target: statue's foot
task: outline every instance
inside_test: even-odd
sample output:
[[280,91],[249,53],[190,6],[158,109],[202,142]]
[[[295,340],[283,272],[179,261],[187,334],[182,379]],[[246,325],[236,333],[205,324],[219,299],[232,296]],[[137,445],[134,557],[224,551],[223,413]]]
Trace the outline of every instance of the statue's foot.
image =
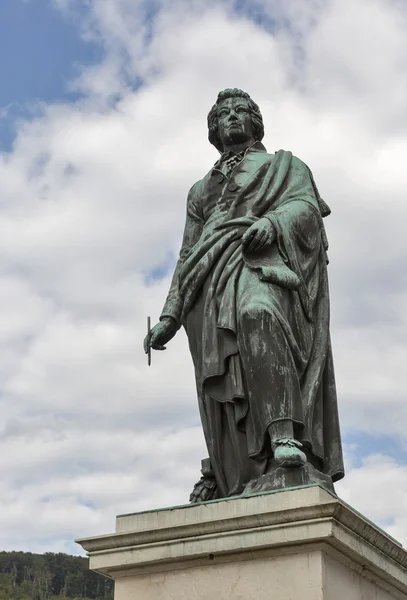
[[276,467],[282,467],[287,468],[304,466],[307,461],[305,453],[300,449],[303,447],[301,443],[294,439],[284,438],[283,439],[279,439],[272,443]]

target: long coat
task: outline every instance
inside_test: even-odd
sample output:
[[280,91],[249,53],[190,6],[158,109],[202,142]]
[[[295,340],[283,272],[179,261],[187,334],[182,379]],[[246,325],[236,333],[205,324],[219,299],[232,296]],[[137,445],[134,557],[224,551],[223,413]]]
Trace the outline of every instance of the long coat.
[[[343,477],[343,464],[329,327],[329,297],[327,271],[326,238],[322,218],[329,210],[320,197],[308,167],[291,153],[282,150],[273,155],[267,153],[263,145],[258,141],[247,150],[242,161],[235,167],[229,177],[217,165],[190,189],[187,202],[187,218],[181,250],[168,297],[161,316],[171,316],[186,328],[195,369],[199,407],[208,450],[221,497],[240,493],[249,480],[266,472],[272,455],[269,426],[280,420],[289,420],[294,424],[295,437],[303,443],[310,461],[334,481]],[[276,232],[276,241],[266,250],[250,255],[242,250],[242,236],[251,225],[262,217],[268,218]]]

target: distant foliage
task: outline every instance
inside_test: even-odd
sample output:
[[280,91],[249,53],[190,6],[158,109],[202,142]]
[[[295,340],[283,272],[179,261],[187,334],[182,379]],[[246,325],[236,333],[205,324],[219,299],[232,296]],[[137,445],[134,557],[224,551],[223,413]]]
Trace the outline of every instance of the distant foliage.
[[113,600],[113,581],[89,570],[87,558],[59,553],[46,553],[42,555],[23,552],[0,552],[0,600],[57,600],[73,599],[78,600]]

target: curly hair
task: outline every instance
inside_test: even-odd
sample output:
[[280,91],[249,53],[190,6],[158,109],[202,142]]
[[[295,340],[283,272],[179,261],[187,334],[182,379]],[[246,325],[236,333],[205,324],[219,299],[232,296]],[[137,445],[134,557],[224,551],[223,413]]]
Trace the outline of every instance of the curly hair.
[[253,128],[254,139],[260,141],[264,138],[264,128],[262,116],[258,105],[253,101],[248,93],[238,88],[228,88],[219,93],[216,102],[211,109],[207,117],[208,127],[208,139],[217,149],[221,154],[223,151],[223,145],[220,139],[218,129],[218,117],[217,113],[218,105],[223,101],[229,98],[243,98],[247,100]]

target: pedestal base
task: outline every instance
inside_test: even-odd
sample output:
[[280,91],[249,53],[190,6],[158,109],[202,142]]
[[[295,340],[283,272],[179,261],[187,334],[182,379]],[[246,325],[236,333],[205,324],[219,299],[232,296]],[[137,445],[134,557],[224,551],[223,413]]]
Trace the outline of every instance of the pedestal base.
[[390,600],[394,598],[407,600],[407,553],[397,542],[327,491],[317,485],[283,491],[117,517],[116,533],[77,541],[89,552],[91,568],[115,579],[115,600],[252,600]]
[[322,473],[313,467],[309,462],[304,465],[305,466],[288,468],[278,467],[274,469],[272,467],[269,473],[263,475],[256,480],[249,483],[245,489],[243,495],[247,496],[268,491],[279,491],[290,488],[294,488],[302,486],[319,485],[334,494],[334,488],[331,477]]

